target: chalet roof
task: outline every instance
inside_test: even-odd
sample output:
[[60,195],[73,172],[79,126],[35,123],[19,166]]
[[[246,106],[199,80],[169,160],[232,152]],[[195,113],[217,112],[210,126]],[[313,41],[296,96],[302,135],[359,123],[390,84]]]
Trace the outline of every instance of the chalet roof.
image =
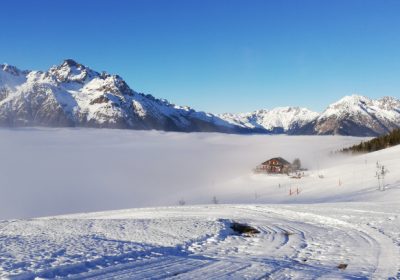
[[281,157],[274,157],[276,158],[272,158],[262,163],[264,165],[269,164],[267,163],[273,160],[275,160],[279,162],[280,164],[285,165],[290,165],[292,164]]

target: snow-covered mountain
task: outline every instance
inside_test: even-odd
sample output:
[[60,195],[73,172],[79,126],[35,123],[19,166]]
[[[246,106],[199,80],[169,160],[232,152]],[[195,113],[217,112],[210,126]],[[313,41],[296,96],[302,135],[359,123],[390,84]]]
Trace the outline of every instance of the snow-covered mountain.
[[390,97],[384,97],[380,99],[374,100],[364,96],[356,95],[347,96],[328,106],[326,110],[320,114],[309,110],[305,108],[293,107],[282,107],[271,110],[259,110],[251,113],[223,114],[218,116],[232,124],[243,127],[250,128],[257,130],[266,130],[273,133],[281,133],[302,135],[303,134],[316,134],[320,135],[333,134],[359,136],[374,136],[386,133],[394,129],[400,127],[400,100]]
[[346,135],[369,136],[373,136],[389,132],[393,129],[400,127],[400,100],[390,97],[384,97],[380,99],[374,100],[364,96],[354,95],[347,96],[332,104],[312,123],[315,134],[335,134]]
[[51,67],[48,71],[23,71],[11,65],[0,65],[0,126],[49,126],[58,127],[73,126],[163,130],[168,131],[193,131],[241,133],[331,134],[370,136],[382,134],[400,126],[400,100],[390,97],[374,100],[358,95],[347,96],[337,102],[332,104],[321,114],[300,107],[281,107],[270,110],[259,110],[251,113],[227,114],[218,115],[196,111],[188,107],[177,106],[163,99],[158,99],[152,96],[136,92],[130,88],[120,76],[97,72],[68,58],[60,65]]
[[0,126],[79,126],[162,130],[183,131],[212,131],[236,133],[247,132],[244,128],[237,127],[211,114],[196,111],[188,107],[182,107],[171,104],[167,101],[133,91],[120,76],[97,72],[68,58],[60,66],[53,66],[47,72],[35,71],[22,71],[13,66],[5,65],[0,65]]
[[248,113],[231,114],[227,113],[218,116],[232,124],[246,128],[249,128],[262,131],[265,130],[275,133],[280,133],[297,134],[302,128],[310,123],[318,117],[319,113],[311,111],[305,108],[293,107],[280,107],[270,110],[258,110],[254,112]]

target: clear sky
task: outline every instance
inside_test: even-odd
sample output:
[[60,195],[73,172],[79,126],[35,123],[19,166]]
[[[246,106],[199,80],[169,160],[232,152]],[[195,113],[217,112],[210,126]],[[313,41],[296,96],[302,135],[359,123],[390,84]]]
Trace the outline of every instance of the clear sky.
[[400,1],[396,0],[240,0],[95,0],[24,0],[1,1],[0,61],[15,65],[23,69],[45,70],[67,58],[72,58],[98,71],[105,70],[122,76],[134,90],[167,99],[179,105],[188,105],[196,109],[215,113],[248,111],[279,106],[297,105],[320,111],[328,104],[348,94],[356,93],[375,98],[386,95],[400,97]]

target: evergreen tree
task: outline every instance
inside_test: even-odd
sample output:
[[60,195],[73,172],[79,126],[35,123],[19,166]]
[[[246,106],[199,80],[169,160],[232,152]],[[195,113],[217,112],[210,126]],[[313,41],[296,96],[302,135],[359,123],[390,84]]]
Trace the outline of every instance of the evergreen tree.
[[369,141],[363,142],[363,141],[359,144],[351,146],[352,147],[342,149],[341,152],[348,153],[359,153],[372,152],[383,149],[400,144],[400,129],[396,129],[386,135],[380,136]]

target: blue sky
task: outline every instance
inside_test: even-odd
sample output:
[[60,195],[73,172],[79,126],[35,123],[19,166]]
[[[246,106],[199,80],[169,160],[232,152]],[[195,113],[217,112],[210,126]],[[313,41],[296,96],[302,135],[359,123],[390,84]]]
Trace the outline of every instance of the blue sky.
[[292,0],[267,1],[247,0],[238,1],[234,0],[111,0],[107,1],[47,0],[28,1],[14,0],[1,2],[0,61],[15,65],[20,68],[46,70],[52,65],[61,63],[64,58],[72,58],[99,71],[103,70],[121,75],[134,90],[152,94],[157,97],[165,98],[179,105],[188,105],[196,109],[217,113],[247,111],[278,106],[297,105],[320,111],[328,104],[348,94],[359,93],[373,98],[388,95],[400,97],[400,0],[334,0],[330,1]]

